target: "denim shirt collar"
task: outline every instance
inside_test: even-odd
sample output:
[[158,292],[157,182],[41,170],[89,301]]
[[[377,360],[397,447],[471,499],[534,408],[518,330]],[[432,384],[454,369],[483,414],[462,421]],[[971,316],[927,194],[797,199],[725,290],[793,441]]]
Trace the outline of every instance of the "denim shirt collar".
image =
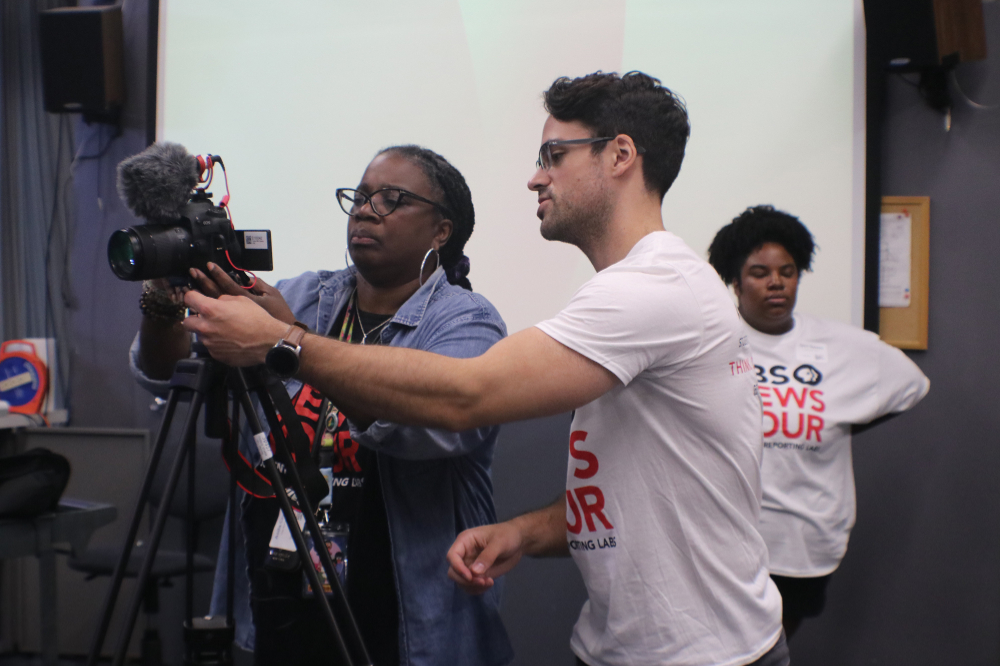
[[[354,269],[347,271],[319,271],[320,287],[320,304],[317,310],[317,320],[315,330],[330,336],[332,325],[353,294],[357,283]],[[422,320],[433,295],[447,282],[447,277],[443,268],[439,266],[435,271],[399,309],[389,323],[410,328],[416,328]]]

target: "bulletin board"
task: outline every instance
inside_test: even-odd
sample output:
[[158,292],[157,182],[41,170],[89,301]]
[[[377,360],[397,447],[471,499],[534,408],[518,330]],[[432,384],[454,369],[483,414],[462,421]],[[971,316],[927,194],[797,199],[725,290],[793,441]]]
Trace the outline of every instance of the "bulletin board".
[[[929,245],[929,220],[930,198],[925,196],[884,196],[882,200],[882,222],[880,250],[880,336],[885,342],[901,349],[924,350],[928,348]],[[905,256],[899,242],[909,232],[909,256]],[[908,285],[899,269],[908,258],[909,265]],[[884,306],[888,302],[895,303],[890,307]]]

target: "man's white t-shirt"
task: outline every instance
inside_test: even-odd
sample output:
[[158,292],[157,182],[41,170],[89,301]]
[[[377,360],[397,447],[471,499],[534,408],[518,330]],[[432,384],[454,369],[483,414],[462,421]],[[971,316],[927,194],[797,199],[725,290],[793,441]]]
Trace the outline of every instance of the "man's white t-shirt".
[[567,480],[567,539],[572,553],[589,592],[571,639],[572,650],[589,665],[655,665],[724,666],[751,663],[774,646],[781,632],[781,597],[768,575],[766,546],[758,531],[760,504],[761,410],[746,332],[727,290],[713,269],[672,233],[658,231],[641,239],[623,260],[601,271],[579,289],[563,312],[537,326],[552,338],[613,372],[623,384],[576,411],[573,419]]
[[851,445],[851,424],[863,424],[890,413],[903,411],[915,405],[929,391],[929,380],[903,352],[881,341],[874,333],[841,323],[796,313],[792,330],[780,336],[749,330],[763,410],[764,450],[761,532],[769,548],[771,573],[794,577],[818,577],[834,572],[845,553],[856,510]]

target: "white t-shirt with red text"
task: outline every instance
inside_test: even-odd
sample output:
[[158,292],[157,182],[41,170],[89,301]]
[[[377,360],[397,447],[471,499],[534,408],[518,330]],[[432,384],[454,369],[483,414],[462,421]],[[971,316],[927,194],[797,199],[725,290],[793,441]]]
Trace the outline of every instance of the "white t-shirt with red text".
[[764,447],[762,533],[769,549],[771,573],[794,577],[818,577],[834,572],[845,553],[856,510],[851,445],[851,424],[864,424],[884,415],[909,409],[929,392],[929,380],[903,352],[881,341],[876,334],[845,324],[796,313],[792,330],[782,335],[767,335],[751,328],[749,332],[763,409]]
[[567,535],[570,551],[583,575],[589,597],[574,628],[570,646],[579,657],[593,666],[658,664],[731,666],[752,662],[776,644],[781,628],[781,599],[767,572],[766,547],[758,531],[760,504],[761,414],[746,332],[730,296],[715,271],[672,233],[656,232],[643,237],[623,260],[601,271],[579,289],[563,312],[537,326],[549,336],[614,373],[623,384],[577,410],[573,419],[567,480]]

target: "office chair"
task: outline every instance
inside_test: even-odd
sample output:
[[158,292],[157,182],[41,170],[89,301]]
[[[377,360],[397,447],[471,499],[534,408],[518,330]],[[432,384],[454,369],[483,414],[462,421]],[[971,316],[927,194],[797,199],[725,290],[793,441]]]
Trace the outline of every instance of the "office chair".
[[[196,453],[196,475],[194,517],[195,535],[194,573],[215,571],[215,558],[198,552],[197,536],[204,521],[223,516],[229,499],[229,475],[222,458],[220,441],[199,438],[194,448]],[[159,587],[170,587],[170,578],[186,574],[186,553],[184,549],[176,550],[165,548],[162,541],[155,557],[151,573],[143,592],[143,611],[146,618],[146,625],[141,644],[141,663],[145,666],[162,666],[162,644],[157,626],[157,617],[159,610]],[[116,546],[92,547],[68,560],[68,567],[87,574],[87,581],[100,576],[112,576],[124,545]],[[177,450],[177,443],[168,443],[157,469],[150,495],[150,516],[161,503],[172,462]],[[181,521],[187,520],[187,464],[170,505],[168,515]],[[125,572],[126,578],[136,578],[147,550],[144,540],[139,538],[133,548]],[[127,509],[121,514],[129,516]],[[126,600],[123,594],[119,602]]]

